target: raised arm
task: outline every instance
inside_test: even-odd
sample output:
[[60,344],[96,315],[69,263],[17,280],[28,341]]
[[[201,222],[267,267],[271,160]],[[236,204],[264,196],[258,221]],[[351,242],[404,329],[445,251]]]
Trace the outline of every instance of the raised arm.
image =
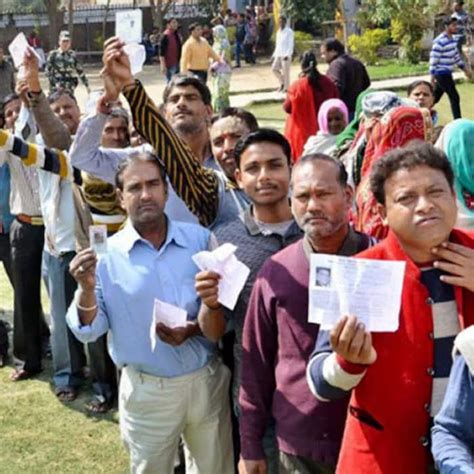
[[149,98],[140,82],[133,80],[127,55],[122,50],[122,43],[118,40],[113,38],[106,43],[104,55],[104,61],[106,65],[106,89],[112,81],[118,90],[116,94],[121,90],[128,101],[131,109],[135,128],[153,148],[164,165],[172,185],[178,195],[185,203],[192,213],[198,217],[202,225],[209,226],[216,218],[219,204],[218,199],[218,180],[214,172],[201,165],[188,147],[178,136],[159,112],[153,101]]
[[34,166],[57,175],[66,180],[73,181],[74,179],[73,169],[69,162],[66,152],[49,148],[26,142],[22,139],[0,128],[0,154],[7,153],[22,160],[24,165],[29,166]]
[[28,97],[29,105],[44,142],[47,147],[55,148],[65,150],[69,149],[71,142],[71,138],[69,132],[63,123],[52,110],[41,88],[39,77],[39,68],[37,56],[29,50],[25,54],[24,61],[25,79],[28,86]]

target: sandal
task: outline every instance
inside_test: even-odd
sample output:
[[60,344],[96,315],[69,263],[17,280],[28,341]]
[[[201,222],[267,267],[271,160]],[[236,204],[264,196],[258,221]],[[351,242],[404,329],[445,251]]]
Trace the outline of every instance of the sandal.
[[64,387],[57,387],[55,390],[55,394],[59,401],[64,402],[70,402],[74,401],[77,397],[77,390],[72,387],[66,386]]
[[104,414],[108,412],[113,406],[112,402],[107,400],[104,396],[100,395],[95,395],[86,405],[85,407],[88,412],[95,415],[100,414]]
[[32,372],[24,370],[25,369],[15,369],[10,375],[10,379],[12,382],[16,382],[25,380],[29,379],[33,377],[40,372],[41,372],[41,370]]

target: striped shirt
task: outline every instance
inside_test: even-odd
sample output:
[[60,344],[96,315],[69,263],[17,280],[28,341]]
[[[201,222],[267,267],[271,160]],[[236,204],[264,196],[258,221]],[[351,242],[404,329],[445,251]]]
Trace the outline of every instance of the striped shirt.
[[[11,177],[10,208],[11,213],[15,215],[24,214],[31,216],[42,216],[41,209],[39,191],[39,184],[37,170],[24,165],[20,160],[10,155],[9,150],[3,148],[2,144],[5,140],[7,135],[13,136],[10,134],[6,134],[0,144],[0,165],[6,162],[9,165]],[[22,137],[26,140],[35,136],[36,130],[36,126],[31,116],[26,108],[22,107],[18,118],[15,125],[15,134]]]
[[436,37],[433,43],[430,55],[430,74],[435,75],[451,74],[456,66],[464,70],[464,63],[459,52],[456,39],[450,36],[445,32]]
[[216,218],[219,208],[219,181],[214,171],[204,167],[196,160],[190,149],[177,135],[161,115],[153,102],[147,95],[141,83],[137,80],[135,86],[123,92],[128,101],[132,112],[134,125],[137,130],[154,149],[162,161],[172,184],[178,195],[186,204],[193,214],[199,217],[200,223],[206,227],[212,224]]

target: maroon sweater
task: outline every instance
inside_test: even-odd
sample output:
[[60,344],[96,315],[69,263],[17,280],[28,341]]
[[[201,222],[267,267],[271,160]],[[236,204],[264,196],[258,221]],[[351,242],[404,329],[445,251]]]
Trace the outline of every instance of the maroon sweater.
[[[308,322],[308,295],[309,261],[304,249],[304,239],[279,252],[266,261],[257,278],[251,295],[243,332],[243,362],[240,401],[241,408],[240,427],[242,457],[249,460],[264,459],[262,440],[271,413],[276,421],[276,433],[279,449],[286,453],[305,457],[335,466],[343,432],[347,408],[347,399],[331,402],[320,402],[311,393],[306,380],[306,366],[313,349],[320,326]],[[368,246],[367,237],[352,231],[337,254],[350,256]]]

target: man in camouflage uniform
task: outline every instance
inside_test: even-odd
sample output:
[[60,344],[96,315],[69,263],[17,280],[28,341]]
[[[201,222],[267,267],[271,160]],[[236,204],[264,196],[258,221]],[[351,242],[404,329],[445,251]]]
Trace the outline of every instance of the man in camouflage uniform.
[[61,31],[59,38],[59,48],[50,52],[48,56],[46,68],[46,73],[49,80],[50,88],[50,93],[61,88],[65,89],[73,93],[78,84],[78,78],[80,78],[89,93],[90,91],[88,81],[83,69],[77,59],[75,52],[71,49],[71,43],[68,31]]

